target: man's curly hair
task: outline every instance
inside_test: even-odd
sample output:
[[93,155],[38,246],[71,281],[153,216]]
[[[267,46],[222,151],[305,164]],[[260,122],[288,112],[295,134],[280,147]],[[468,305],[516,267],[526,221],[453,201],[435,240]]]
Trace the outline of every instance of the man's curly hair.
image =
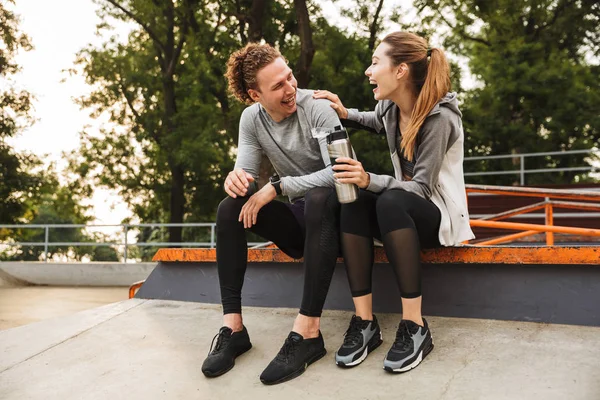
[[225,75],[228,81],[229,91],[241,102],[247,104],[253,104],[254,102],[248,93],[248,89],[257,89],[257,72],[272,62],[277,58],[282,56],[280,52],[268,44],[250,43],[243,48],[231,54],[227,64],[227,71]]

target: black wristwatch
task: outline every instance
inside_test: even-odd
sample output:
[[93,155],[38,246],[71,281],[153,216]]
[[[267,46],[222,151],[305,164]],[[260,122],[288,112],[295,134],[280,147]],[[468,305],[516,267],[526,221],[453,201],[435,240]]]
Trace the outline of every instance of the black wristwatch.
[[281,185],[281,181],[280,177],[276,174],[275,174],[269,178],[269,180],[270,184],[274,187],[277,195],[282,195]]

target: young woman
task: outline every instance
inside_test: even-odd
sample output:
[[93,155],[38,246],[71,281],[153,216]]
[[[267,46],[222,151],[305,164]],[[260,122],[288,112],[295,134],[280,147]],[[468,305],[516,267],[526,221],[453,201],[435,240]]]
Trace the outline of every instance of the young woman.
[[360,162],[345,158],[337,159],[341,164],[334,166],[334,177],[341,182],[357,184],[361,190],[358,201],[342,205],[341,220],[341,243],[356,312],[352,318],[343,343],[336,354],[336,363],[344,368],[357,365],[382,342],[380,329],[372,310],[371,280],[373,261],[373,237],[382,240],[389,261],[393,268],[401,295],[403,313],[394,342],[384,359],[384,369],[391,372],[405,372],[417,366],[433,348],[433,341],[427,321],[421,315],[420,249],[425,247],[450,246],[474,238],[469,223],[463,174],[463,128],[455,93],[450,93],[449,65],[441,49],[429,48],[425,39],[407,32],[396,32],[386,36],[373,54],[372,63],[365,73],[374,87],[374,97],[378,102],[373,112],[363,112],[345,108],[337,96],[327,91],[316,91],[314,98],[327,98],[340,117],[364,128],[387,136],[395,177],[365,172]]

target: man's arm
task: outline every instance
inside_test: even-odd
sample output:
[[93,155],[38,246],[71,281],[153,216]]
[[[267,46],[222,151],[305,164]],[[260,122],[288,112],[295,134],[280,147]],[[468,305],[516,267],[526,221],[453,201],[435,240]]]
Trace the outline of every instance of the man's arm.
[[261,146],[256,137],[256,131],[253,119],[258,117],[248,110],[251,108],[246,108],[242,114],[239,126],[238,151],[234,169],[240,168],[242,169],[251,175],[256,179],[258,179],[259,175],[261,159],[263,151]]
[[[315,187],[334,187],[334,182],[333,173],[327,149],[326,139],[322,137],[319,141],[321,156],[324,162],[325,168],[307,175],[292,177],[290,176],[282,178],[281,183],[282,193],[292,198],[301,197],[309,190]],[[342,126],[336,112],[329,106],[329,100],[314,100],[308,116],[310,120],[311,127],[318,127],[333,128],[337,126]]]
[[242,114],[239,127],[238,152],[234,169],[229,173],[224,182],[224,188],[227,194],[235,199],[238,196],[244,196],[248,193],[249,185],[258,178],[262,153],[262,149],[256,138],[254,124],[251,114],[248,108]]

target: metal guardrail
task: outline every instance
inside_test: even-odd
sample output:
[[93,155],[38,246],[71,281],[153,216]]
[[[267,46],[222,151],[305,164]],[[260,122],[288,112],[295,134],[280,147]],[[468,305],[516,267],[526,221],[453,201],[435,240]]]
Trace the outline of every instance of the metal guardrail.
[[518,174],[520,177],[520,185],[524,187],[526,174],[540,173],[577,171],[586,172],[600,172],[600,169],[593,166],[579,167],[528,169],[525,168],[525,158],[548,156],[561,156],[577,154],[592,154],[600,152],[598,149],[588,149],[586,150],[579,150],[557,151],[550,152],[528,153],[504,155],[476,156],[463,158],[465,162],[482,160],[505,159],[519,159],[519,169],[504,171],[465,172],[464,177],[475,176],[513,175]]
[[[48,251],[49,247],[60,246],[72,246],[76,247],[83,246],[106,247],[124,247],[123,258],[123,263],[128,261],[128,246],[149,247],[186,246],[214,248],[216,244],[215,237],[215,233],[216,223],[147,223],[143,224],[91,224],[87,225],[83,224],[12,224],[0,225],[0,229],[6,228],[11,229],[44,229],[44,242],[0,242],[0,247],[5,246],[16,247],[21,246],[44,247],[44,262],[48,262]],[[199,227],[210,228],[210,242],[128,242],[128,230],[145,227],[155,228],[170,227]],[[120,242],[103,242],[99,241],[89,242],[52,242],[49,240],[50,236],[50,229],[86,228],[111,228],[122,228],[124,241]],[[261,247],[269,244],[272,242],[249,242],[248,247]]]
[[[592,211],[600,211],[600,192],[594,191],[536,188],[480,185],[472,185],[466,184],[466,193],[486,193],[500,195],[543,198],[544,200],[540,202],[509,210],[481,219],[470,219],[470,227],[477,227],[516,230],[520,232],[473,243],[479,246],[492,245],[509,242],[545,231],[547,246],[554,246],[554,233],[573,234],[587,236],[600,236],[600,229],[584,228],[565,226],[558,226],[554,224],[554,207],[572,209],[576,209]],[[503,221],[509,218],[541,209],[545,210],[545,220],[544,224],[518,223]],[[585,202],[581,201],[594,201],[595,203]],[[565,200],[577,200],[575,201],[563,201]]]
[[[124,246],[123,262],[127,262],[129,246],[147,247],[188,246],[214,248],[216,244],[215,239],[215,233],[216,223],[146,223],[142,224],[95,224],[91,225],[77,224],[24,224],[0,225],[0,229],[4,228],[21,229],[44,229],[44,242],[8,242],[0,243],[0,246],[25,246],[44,247],[44,261],[48,262],[48,248],[52,246],[96,246],[101,247]],[[464,162],[483,160],[519,158],[520,165],[518,170],[500,171],[468,172],[463,175],[467,176],[506,175],[519,174],[521,186],[525,184],[525,175],[535,173],[570,171],[585,171],[592,172],[600,170],[593,166],[585,167],[525,169],[525,159],[529,157],[552,156],[562,156],[572,154],[596,154],[600,153],[599,149],[591,149],[587,150],[577,150],[500,155],[465,157]],[[171,227],[201,227],[210,228],[210,242],[128,242],[128,230],[146,227],[154,228]],[[49,242],[49,229],[72,228],[105,228],[108,227],[120,227],[123,231],[123,242]],[[258,248],[267,246],[273,242],[251,242],[247,244],[251,248]],[[576,216],[589,217],[599,217],[600,213],[581,213]],[[556,213],[553,217],[574,217],[573,213]],[[529,214],[529,217],[540,218],[546,218],[545,214],[535,214]],[[489,217],[488,215],[471,215],[472,218],[482,218]],[[471,195],[489,195],[486,193],[471,193]],[[517,214],[515,218],[526,217]]]

